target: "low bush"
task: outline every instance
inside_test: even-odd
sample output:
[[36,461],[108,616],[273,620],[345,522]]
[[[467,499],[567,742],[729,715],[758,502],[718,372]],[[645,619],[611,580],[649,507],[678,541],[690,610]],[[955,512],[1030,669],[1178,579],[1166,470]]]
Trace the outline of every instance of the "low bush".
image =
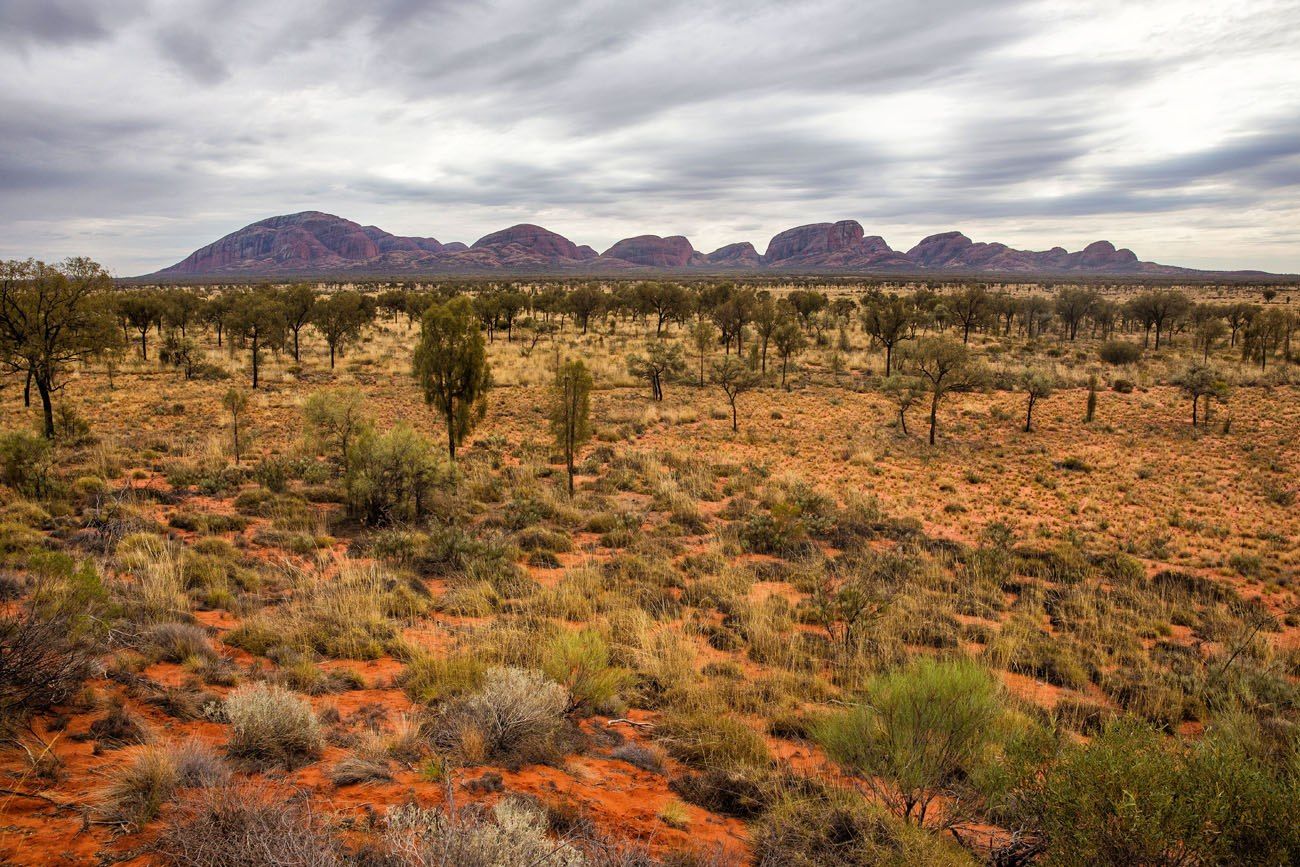
[[343,848],[303,798],[285,798],[283,794],[247,786],[224,786],[196,792],[181,801],[176,810],[169,815],[153,845],[163,864],[180,867],[340,867],[353,862],[345,856]]
[[687,712],[670,712],[663,717],[657,733],[669,753],[679,760],[699,768],[728,770],[742,768],[760,768],[770,766],[772,758],[766,743],[760,735],[736,717],[714,710],[700,710]]
[[570,700],[564,687],[544,678],[540,673],[510,668],[493,668],[485,673],[482,687],[477,691],[445,703],[431,722],[431,734],[435,747],[455,755],[468,764],[491,762],[513,766],[556,761],[572,747],[572,728],[564,716]]
[[429,704],[433,704],[457,697],[480,688],[487,665],[478,657],[466,654],[434,655],[420,655],[409,661],[396,680],[413,701]]
[[49,494],[53,478],[52,448],[49,440],[35,433],[19,430],[0,433],[0,482],[25,496],[38,499]]
[[617,695],[631,675],[626,670],[611,666],[609,648],[602,636],[594,630],[587,629],[575,632],[561,632],[543,652],[542,670],[553,680],[565,687],[570,694],[574,709],[580,708],[599,710],[605,708]]
[[1143,349],[1141,345],[1130,341],[1122,340],[1108,340],[1102,344],[1098,351],[1099,356],[1102,361],[1111,365],[1123,365],[1135,363],[1142,357]]
[[228,695],[224,703],[225,716],[230,721],[231,735],[227,749],[231,756],[249,761],[259,767],[287,766],[293,767],[320,756],[323,744],[319,723],[307,702],[282,687],[261,683],[237,688]]

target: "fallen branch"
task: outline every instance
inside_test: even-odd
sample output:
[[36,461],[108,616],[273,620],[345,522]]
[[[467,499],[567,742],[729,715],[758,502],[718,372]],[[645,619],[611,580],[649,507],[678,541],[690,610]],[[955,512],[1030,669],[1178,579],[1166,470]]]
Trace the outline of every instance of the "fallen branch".
[[652,729],[656,727],[654,723],[640,722],[624,718],[617,718],[610,720],[606,723],[607,727],[623,724],[638,728]]

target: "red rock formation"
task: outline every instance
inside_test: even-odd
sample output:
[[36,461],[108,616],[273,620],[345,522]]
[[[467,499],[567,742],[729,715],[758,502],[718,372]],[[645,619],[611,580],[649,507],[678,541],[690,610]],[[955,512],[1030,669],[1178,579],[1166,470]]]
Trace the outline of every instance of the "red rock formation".
[[583,261],[594,257],[594,250],[589,256],[571,241],[563,236],[532,224],[521,224],[486,235],[471,246],[471,250],[490,250],[499,254],[504,260],[519,261],[535,259],[539,262],[556,262],[560,260]]
[[761,258],[751,243],[747,242],[741,242],[724,246],[706,255],[705,259],[708,264],[732,267],[757,268],[763,263]]
[[662,237],[654,235],[642,235],[618,241],[601,255],[605,259],[617,259],[641,266],[659,268],[684,268],[691,264],[698,255],[689,241],[683,236]]

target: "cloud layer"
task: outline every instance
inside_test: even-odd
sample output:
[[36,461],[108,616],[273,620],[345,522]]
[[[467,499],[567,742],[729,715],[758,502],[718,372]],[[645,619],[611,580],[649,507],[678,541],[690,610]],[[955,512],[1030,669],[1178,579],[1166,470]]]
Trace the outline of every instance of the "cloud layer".
[[259,0],[7,0],[0,13],[0,257],[89,254],[123,275],[153,270],[226,233],[268,215],[317,208],[400,233],[467,241],[516,221],[538,222],[599,249],[636,233],[685,234],[702,250],[745,239],[761,249],[774,232],[802,222],[852,218],[904,250],[923,235],[952,228],[1022,248],[1071,247],[1105,237],[1149,259],[1190,266],[1300,271],[1300,6],[1268,0],[1187,4],[1172,0],[1102,3],[935,0],[629,3],[594,0],[325,0],[268,4]]

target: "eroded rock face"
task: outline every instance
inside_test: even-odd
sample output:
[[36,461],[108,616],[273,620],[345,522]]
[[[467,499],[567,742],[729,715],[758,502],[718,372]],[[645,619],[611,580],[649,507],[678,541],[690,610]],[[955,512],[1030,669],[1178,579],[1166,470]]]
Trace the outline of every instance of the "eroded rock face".
[[207,274],[225,271],[281,271],[301,266],[305,269],[339,267],[378,256],[381,250],[374,237],[357,223],[332,215],[313,211],[269,218],[250,225],[198,250],[167,271],[184,274]]
[[761,264],[762,260],[753,245],[747,241],[723,246],[704,257],[708,264],[732,267],[758,268]]
[[684,268],[691,264],[698,255],[689,241],[683,236],[662,237],[654,235],[644,235],[620,240],[602,254],[602,258],[622,260],[640,266],[659,268]]
[[[504,261],[532,258],[543,260],[568,260],[581,261],[594,257],[594,251],[589,255],[568,239],[563,236],[532,224],[520,224],[488,235],[475,242],[470,249],[475,250],[486,249],[500,252]],[[512,246],[517,250],[509,250]]]
[[803,260],[848,249],[863,239],[865,233],[861,225],[853,219],[834,223],[816,223],[792,228],[779,233],[771,239],[763,260],[770,265],[793,260]]

